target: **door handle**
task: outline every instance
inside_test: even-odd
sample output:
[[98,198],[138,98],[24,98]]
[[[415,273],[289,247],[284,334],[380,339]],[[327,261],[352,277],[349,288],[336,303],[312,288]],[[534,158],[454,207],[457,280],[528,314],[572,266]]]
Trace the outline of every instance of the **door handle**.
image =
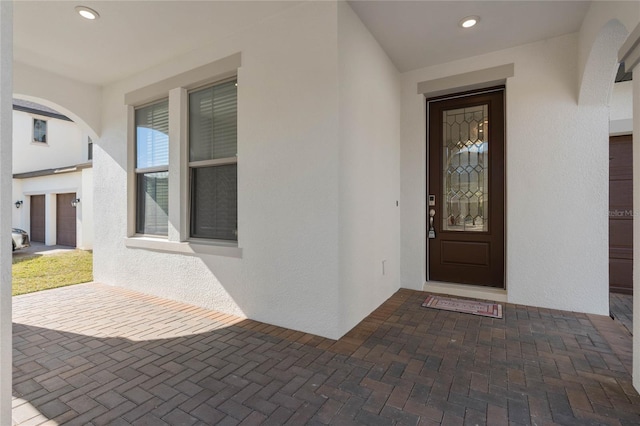
[[431,239],[435,239],[436,237],[434,225],[434,217],[436,213],[435,209],[430,209],[429,214],[430,218],[429,219],[429,225],[428,238]]

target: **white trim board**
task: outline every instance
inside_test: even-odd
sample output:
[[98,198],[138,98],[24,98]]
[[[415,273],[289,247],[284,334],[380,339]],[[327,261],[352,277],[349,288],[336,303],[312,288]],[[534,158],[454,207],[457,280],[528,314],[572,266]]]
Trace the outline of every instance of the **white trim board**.
[[456,92],[462,92],[482,89],[498,85],[504,84],[506,79],[514,76],[514,63],[489,68],[445,77],[421,82],[417,84],[417,93],[425,95],[427,97],[435,97],[447,95]]

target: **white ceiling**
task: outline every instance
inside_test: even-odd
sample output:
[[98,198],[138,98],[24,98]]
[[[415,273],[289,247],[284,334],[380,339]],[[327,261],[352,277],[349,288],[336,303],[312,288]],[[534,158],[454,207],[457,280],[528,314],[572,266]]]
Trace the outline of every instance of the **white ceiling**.
[[[351,6],[387,53],[398,69],[402,72],[499,50],[578,31],[589,7],[590,1],[375,1],[349,0]],[[474,28],[464,29],[458,25],[461,19],[470,15],[480,16],[480,21]]]
[[[55,1],[17,1],[14,5],[14,57],[16,61],[39,67],[86,82],[103,85],[144,70],[198,48],[220,40],[299,4],[299,0],[263,1]],[[350,4],[389,55],[400,71],[404,71],[475,55],[577,31],[590,2],[578,1],[382,1],[351,0]],[[100,12],[101,18],[93,23],[80,18],[73,10],[79,4],[91,7]],[[468,15],[480,15],[481,21],[474,29],[463,31],[458,25],[459,19]]]
[[[296,5],[301,1],[135,1],[93,1],[89,0],[63,1],[47,0],[43,1],[18,1],[14,3],[14,60],[39,67],[86,82],[103,85],[133,74],[229,36]],[[77,5],[87,6],[99,12],[100,18],[95,21],[88,21],[80,17],[74,10]]]

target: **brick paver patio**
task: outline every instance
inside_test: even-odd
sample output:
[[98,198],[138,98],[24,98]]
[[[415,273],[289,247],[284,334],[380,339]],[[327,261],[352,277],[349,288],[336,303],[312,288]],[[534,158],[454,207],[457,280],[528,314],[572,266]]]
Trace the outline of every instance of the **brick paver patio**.
[[633,334],[633,329],[632,325],[633,319],[633,296],[624,294],[612,293],[610,295],[610,306],[611,316],[618,321],[628,330],[630,334]]
[[640,397],[631,385],[631,338],[625,328],[609,318],[506,304],[503,321],[419,307],[426,294],[402,289],[341,340],[334,341],[99,284],[86,284],[14,297],[14,422],[23,425],[53,424],[104,425],[350,424],[543,425],[640,425]]

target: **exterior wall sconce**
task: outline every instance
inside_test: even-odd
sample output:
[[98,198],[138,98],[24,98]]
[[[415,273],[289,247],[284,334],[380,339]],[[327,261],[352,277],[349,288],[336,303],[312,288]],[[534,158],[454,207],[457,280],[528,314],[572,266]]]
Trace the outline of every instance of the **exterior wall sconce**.
[[22,206],[23,202],[22,200],[18,200],[14,203],[16,208],[18,209]]
[[80,199],[78,198],[77,198],[72,201],[71,202],[71,206],[75,208],[80,203]]

